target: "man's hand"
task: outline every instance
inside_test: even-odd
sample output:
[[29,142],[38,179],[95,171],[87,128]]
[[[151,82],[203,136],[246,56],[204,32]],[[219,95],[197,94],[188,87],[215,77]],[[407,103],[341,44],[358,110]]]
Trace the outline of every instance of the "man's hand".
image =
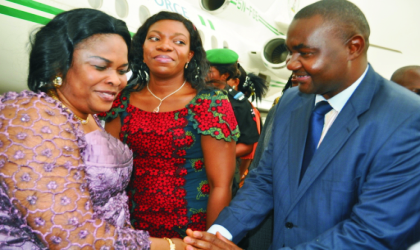
[[210,233],[199,231],[193,231],[188,228],[186,232],[188,236],[184,238],[184,242],[188,244],[185,250],[242,250],[232,242],[228,240],[224,237],[218,232],[214,235]]

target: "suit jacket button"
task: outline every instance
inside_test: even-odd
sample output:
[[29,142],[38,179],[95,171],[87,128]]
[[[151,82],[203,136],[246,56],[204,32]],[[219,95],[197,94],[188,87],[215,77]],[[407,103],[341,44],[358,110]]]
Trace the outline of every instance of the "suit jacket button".
[[289,229],[293,228],[294,224],[293,226],[293,223],[289,222],[286,222],[285,224],[286,228],[290,228]]

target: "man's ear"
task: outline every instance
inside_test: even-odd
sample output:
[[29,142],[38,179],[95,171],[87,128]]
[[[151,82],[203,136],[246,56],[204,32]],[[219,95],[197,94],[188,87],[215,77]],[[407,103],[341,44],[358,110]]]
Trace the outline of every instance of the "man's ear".
[[363,36],[359,34],[358,34],[349,39],[348,41],[346,46],[347,46],[349,52],[348,56],[348,60],[351,61],[355,59],[364,54],[366,50],[365,46],[367,45]]

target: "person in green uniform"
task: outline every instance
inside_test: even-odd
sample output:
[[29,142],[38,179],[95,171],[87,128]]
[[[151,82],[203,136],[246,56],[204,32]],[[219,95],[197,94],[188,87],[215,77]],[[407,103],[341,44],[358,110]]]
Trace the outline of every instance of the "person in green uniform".
[[208,61],[210,62],[210,68],[208,78],[216,88],[227,90],[229,100],[231,103],[239,126],[240,134],[236,147],[236,157],[240,157],[248,154],[252,151],[254,143],[258,141],[259,135],[254,118],[252,107],[243,93],[235,90],[227,84],[227,80],[237,77],[240,75],[237,62],[238,58],[238,54],[232,50],[228,49],[214,49],[206,51]]
[[236,78],[240,76],[240,72],[238,68],[238,54],[232,50],[228,49],[213,49],[206,51],[206,55],[207,59],[210,63],[210,67],[207,80],[216,88],[226,90],[228,98],[231,103],[238,125],[240,133],[240,136],[237,142],[236,147],[237,168],[236,168],[232,194],[235,195],[239,187],[240,175],[239,173],[240,157],[247,155],[252,152],[254,143],[258,141],[259,135],[255,120],[255,115],[252,107],[243,93],[235,90],[228,85],[227,81],[232,78]]

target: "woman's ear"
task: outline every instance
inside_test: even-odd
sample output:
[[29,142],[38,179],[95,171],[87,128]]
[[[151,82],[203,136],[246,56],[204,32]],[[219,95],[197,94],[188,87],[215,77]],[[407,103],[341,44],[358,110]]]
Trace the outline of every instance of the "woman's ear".
[[232,85],[230,86],[236,90],[238,90],[239,82],[240,82],[239,78],[234,78],[236,79],[231,79],[231,83]]
[[228,80],[227,79],[227,84],[234,89],[237,89],[237,87],[239,84],[239,78],[232,78]]
[[194,55],[194,51],[189,50],[191,51],[189,52],[188,57],[189,61],[191,61],[191,60]]

